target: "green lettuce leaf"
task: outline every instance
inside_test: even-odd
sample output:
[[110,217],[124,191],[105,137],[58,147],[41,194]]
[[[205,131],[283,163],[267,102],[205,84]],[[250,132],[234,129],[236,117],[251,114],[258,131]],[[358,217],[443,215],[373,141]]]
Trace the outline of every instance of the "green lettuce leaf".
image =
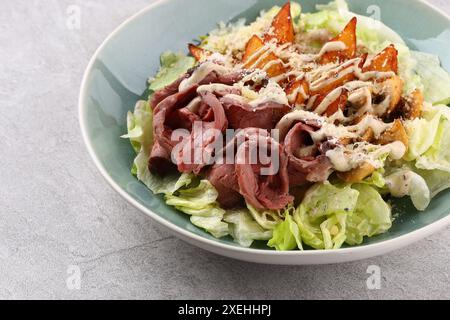
[[371,176],[367,178],[361,183],[366,184],[373,186],[377,188],[382,189],[386,186],[386,181],[384,177],[385,170],[383,168],[376,170]]
[[225,222],[229,223],[229,227],[230,233],[234,239],[239,244],[244,247],[250,247],[254,241],[259,240],[271,240],[273,233],[269,230],[264,230],[253,218],[248,210],[243,209],[241,210],[233,210],[227,211],[224,217]]
[[277,225],[277,226],[273,232],[273,238],[268,242],[268,246],[274,248],[279,251],[284,251],[293,250],[298,248],[303,250],[299,227],[295,222],[292,217],[288,212],[285,217],[285,221]]
[[358,202],[353,213],[348,215],[347,224],[346,243],[350,245],[359,245],[363,243],[365,237],[372,237],[383,233],[389,230],[392,226],[392,218],[391,209],[387,203],[382,198],[376,189],[370,186],[362,184],[358,184],[351,187],[359,192]]
[[450,188],[450,173],[438,170],[425,170],[415,169],[416,172],[424,179],[428,186],[431,197],[432,198],[436,197],[438,194],[447,189]]
[[353,212],[356,206],[358,200],[359,192],[347,186],[343,188],[336,187],[327,182],[323,184],[317,184],[308,191],[301,205],[296,211],[294,215],[294,219],[299,228],[302,241],[313,248],[318,249],[339,249],[346,240],[346,224],[347,216]]
[[334,186],[328,183],[314,185],[307,193],[303,202],[294,214],[294,219],[299,228],[301,240],[305,244],[316,249],[338,249],[345,243],[352,245],[361,244],[365,237],[371,237],[385,232],[392,227],[391,209],[381,196],[377,189],[367,184],[358,184],[351,186]]
[[411,51],[412,57],[417,62],[412,71],[420,77],[423,85],[423,92],[425,100],[436,105],[442,104],[446,105],[450,104],[450,74],[442,68],[439,57],[428,53],[413,51]]
[[416,168],[426,170],[437,170],[450,172],[450,109],[445,106],[429,106],[424,113],[424,118],[407,121],[405,124],[410,141],[409,151],[405,157],[406,161],[416,161]]
[[283,212],[280,212],[283,210],[277,211],[267,210],[263,211],[259,211],[257,210],[249,204],[247,202],[247,207],[255,220],[261,227],[268,230],[272,230],[276,228],[277,225],[283,221],[282,216],[283,218]]
[[153,114],[149,104],[147,101],[138,101],[135,106],[134,112],[129,111],[127,115],[127,124],[128,134],[121,136],[125,139],[129,139],[136,153],[140,152],[143,145],[150,148],[153,144]]
[[202,180],[198,186],[182,189],[174,194],[166,194],[165,198],[167,204],[176,208],[181,211],[190,215],[197,216],[209,217],[213,216],[222,218],[225,211],[218,206],[216,201],[218,196],[216,189],[212,186],[210,182],[206,180]]
[[405,121],[405,128],[407,132],[409,140],[409,146],[408,151],[404,158],[408,161],[413,161],[417,159],[429,150],[433,144],[436,138],[440,124],[442,115],[438,108],[430,107],[424,112],[423,118],[418,118],[413,120]]
[[222,217],[207,217],[191,216],[190,220],[192,224],[200,228],[205,230],[217,238],[221,238],[229,235],[229,229],[228,224],[222,221]]
[[218,238],[224,237],[229,234],[228,228],[228,224],[222,221],[226,210],[221,209],[217,201],[218,194],[216,190],[208,180],[202,180],[197,186],[192,185],[182,188],[171,194],[169,193],[165,195],[166,204],[174,207],[180,211],[191,216],[190,221],[196,226],[205,230]]
[[154,92],[159,90],[163,88],[177,80],[181,75],[185,73],[194,66],[196,62],[194,58],[185,55],[180,53],[174,53],[169,51],[162,54],[160,59],[161,67],[158,73],[154,79],[151,79],[149,89]]

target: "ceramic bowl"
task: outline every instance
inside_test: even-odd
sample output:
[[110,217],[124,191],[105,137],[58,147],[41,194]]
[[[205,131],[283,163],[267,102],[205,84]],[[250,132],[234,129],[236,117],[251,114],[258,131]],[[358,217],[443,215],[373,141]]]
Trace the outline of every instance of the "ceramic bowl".
[[[113,188],[126,200],[179,237],[196,246],[224,256],[259,263],[289,265],[338,263],[368,258],[395,250],[422,239],[450,224],[450,192],[444,192],[434,199],[426,212],[418,213],[408,201],[402,200],[397,204],[404,212],[395,221],[393,227],[388,233],[368,240],[361,246],[331,251],[278,252],[271,250],[263,243],[257,243],[251,248],[242,248],[230,238],[216,239],[191,224],[187,216],[166,205],[161,197],[154,195],[129,172],[135,155],[128,141],[119,138],[126,130],[126,113],[131,110],[144,91],[148,77],[158,72],[160,52],[168,50],[185,52],[187,43],[213,29],[219,21],[230,21],[244,17],[250,20],[255,19],[259,12],[283,1],[263,0],[190,0],[162,0],[149,6],[125,22],[105,40],[93,57],[85,73],[80,94],[79,109],[82,132],[90,154],[99,170]],[[400,34],[411,48],[439,55],[445,68],[450,71],[450,18],[425,2],[408,0],[353,0],[348,2],[352,11],[364,15],[380,13],[382,21]],[[314,11],[314,5],[325,1],[300,0],[304,11]]]

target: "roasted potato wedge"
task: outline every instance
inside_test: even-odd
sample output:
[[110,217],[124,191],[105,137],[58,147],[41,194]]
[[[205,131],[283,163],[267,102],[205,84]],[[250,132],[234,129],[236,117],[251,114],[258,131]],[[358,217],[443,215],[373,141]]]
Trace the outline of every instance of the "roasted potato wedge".
[[396,75],[381,82],[376,83],[374,87],[374,95],[380,98],[385,99],[389,96],[389,103],[388,108],[384,116],[387,116],[391,114],[396,110],[398,106],[401,101],[402,97],[404,82],[399,76]]
[[333,63],[337,61],[342,62],[350,59],[355,58],[357,49],[357,39],[356,35],[357,19],[355,16],[347,25],[341,33],[337,37],[333,38],[330,42],[335,42],[339,41],[344,43],[346,46],[346,50],[337,51],[333,51],[325,53],[320,59],[321,64]]
[[358,168],[352,170],[348,172],[340,173],[338,173],[338,177],[345,182],[350,183],[357,183],[362,181],[366,178],[370,176],[376,169],[371,164],[366,162]]
[[409,139],[406,131],[401,121],[397,119],[398,120],[395,120],[392,128],[383,133],[379,139],[377,140],[377,144],[384,145],[386,145],[392,143],[396,141],[400,141],[401,142],[408,148],[409,144]]
[[327,85],[324,86],[317,90],[311,90],[311,96],[313,96],[317,94],[322,95],[326,95],[330,92],[337,88],[342,86],[346,83],[352,81],[356,79],[356,77],[354,73],[349,73],[339,78],[335,78],[339,75],[337,73],[335,74],[331,74],[329,78],[330,79],[336,79],[333,81],[329,82],[328,78],[327,81],[326,79]]
[[296,106],[301,105],[305,103],[309,94],[309,87],[308,82],[304,79],[300,80],[295,80],[289,83],[286,88],[285,91],[289,99],[289,103],[291,104],[295,104]]
[[386,80],[384,83],[384,94],[390,97],[389,109],[388,113],[389,113],[393,112],[401,100],[402,95],[403,91],[404,82],[403,81],[399,76],[395,76]]
[[295,37],[294,28],[291,13],[291,6],[290,1],[284,5],[280,11],[274,19],[272,23],[271,28],[268,32],[264,37],[264,39],[266,42],[276,38],[278,44],[293,43]]
[[[324,112],[320,114],[329,117],[333,115],[340,110],[344,111],[347,103],[349,94],[348,90],[343,90],[342,94],[336,99],[330,103],[328,107],[325,112]],[[318,110],[317,109],[322,102],[326,99],[328,95],[321,95],[315,100],[314,105],[314,110]]]
[[423,109],[424,99],[423,93],[418,89],[416,89],[416,90],[412,92],[408,98],[406,100],[405,105],[404,116],[406,119],[410,119],[412,120],[420,117],[422,113]]
[[197,61],[201,61],[208,57],[212,55],[212,52],[204,49],[193,44],[189,44],[188,47],[191,54]]
[[369,143],[373,142],[375,138],[375,134],[372,128],[369,128],[364,134],[361,138],[361,141],[367,142]]
[[243,59],[244,64],[244,68],[249,69],[257,68],[262,69],[268,64],[270,63],[272,64],[266,71],[269,77],[274,77],[280,75],[286,71],[281,61],[277,63],[273,63],[273,61],[278,61],[279,59],[275,54],[271,53],[267,54],[263,49],[264,43],[262,39],[255,35],[249,40],[246,46],[245,53]]
[[363,68],[363,72],[375,71],[382,72],[394,72],[398,75],[398,51],[393,44],[389,46],[377,55],[370,61],[369,65]]

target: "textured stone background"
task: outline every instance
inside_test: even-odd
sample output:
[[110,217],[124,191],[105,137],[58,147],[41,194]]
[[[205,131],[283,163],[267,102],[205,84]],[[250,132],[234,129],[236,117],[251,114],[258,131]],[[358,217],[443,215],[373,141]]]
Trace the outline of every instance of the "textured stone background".
[[[191,246],[169,235],[144,215],[129,205],[110,189],[90,160],[80,135],[77,114],[77,99],[81,77],[90,57],[104,38],[127,17],[149,4],[150,0],[0,0],[0,251],[0,298],[10,299],[31,298],[59,299],[190,298],[210,299],[323,298],[372,298],[450,298],[449,277],[450,228],[406,249],[376,259],[341,265],[298,267],[282,267],[255,265],[226,259]],[[82,28],[78,32],[66,29],[67,6],[77,4],[82,10]],[[366,287],[368,265],[379,265],[382,271],[382,290],[369,291]],[[69,290],[66,284],[70,264],[78,266],[82,273],[81,290]],[[436,4],[450,13],[449,1],[433,0]]]

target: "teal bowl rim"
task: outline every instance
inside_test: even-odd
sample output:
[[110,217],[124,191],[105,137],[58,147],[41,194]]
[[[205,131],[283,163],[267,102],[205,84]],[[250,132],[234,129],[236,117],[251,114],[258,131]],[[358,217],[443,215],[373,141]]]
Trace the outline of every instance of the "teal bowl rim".
[[[86,100],[87,80],[92,68],[100,53],[106,45],[119,31],[125,27],[135,19],[156,7],[172,0],[158,0],[142,9],[127,19],[121,24],[106,38],[95,52],[86,69],[82,80],[78,106],[80,125],[83,138],[92,159],[102,175],[112,188],[131,204],[176,235],[180,236],[187,241],[204,249],[214,252],[214,248],[221,249],[221,254],[231,257],[235,257],[233,253],[239,255],[238,259],[245,260],[245,254],[253,256],[290,257],[309,257],[324,258],[311,264],[330,263],[334,261],[353,261],[368,258],[390,252],[399,249],[423,239],[441,230],[450,225],[450,212],[446,217],[419,229],[398,237],[380,242],[363,246],[358,246],[333,250],[287,251],[276,251],[239,247],[229,245],[205,238],[190,232],[173,224],[157,214],[134,199],[117,184],[103,166],[98,158],[89,138],[85,121],[87,105],[83,102]],[[415,0],[429,6],[435,13],[445,17],[450,21],[450,16],[438,8],[434,5],[423,0]],[[264,261],[268,263],[277,263],[272,261]],[[255,260],[248,258],[249,262]]]

